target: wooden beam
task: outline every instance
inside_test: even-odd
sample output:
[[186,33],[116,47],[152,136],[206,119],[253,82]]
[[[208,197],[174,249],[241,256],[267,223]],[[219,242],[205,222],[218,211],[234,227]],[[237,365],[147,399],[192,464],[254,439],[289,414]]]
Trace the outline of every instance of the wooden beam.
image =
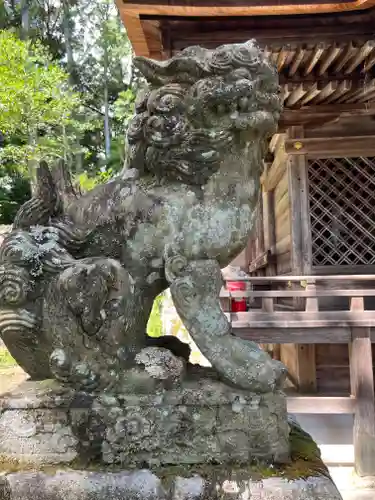
[[[350,378],[352,395],[356,400],[353,435],[356,473],[361,476],[373,476],[375,473],[375,463],[374,459],[375,451],[375,406],[374,383],[371,336],[370,328],[366,327],[361,328],[357,327],[352,327],[352,342],[350,346]],[[363,297],[359,297],[351,299],[350,308],[351,312],[360,314],[364,312],[364,301]]]
[[345,101],[349,104],[366,97],[370,94],[372,94],[375,90],[375,79],[374,79],[367,82],[361,87],[360,87],[349,95],[346,96]]
[[149,15],[189,17],[234,16],[258,16],[271,15],[276,16],[336,13],[359,11],[369,9],[375,5],[375,0],[355,0],[351,2],[335,3],[309,4],[288,4],[284,5],[275,3],[274,5],[257,5],[225,6],[221,5],[209,6],[185,5],[155,4],[147,5],[134,3],[123,0],[117,0],[118,8],[131,13],[135,12],[140,15]]
[[[244,297],[259,298],[291,298],[296,297],[305,298],[332,297],[333,293],[336,297],[375,297],[375,289],[335,289],[334,293],[331,289],[316,289],[316,287],[310,290],[310,285],[308,285],[305,290],[258,290],[234,291],[229,291],[223,288],[220,292],[220,297],[227,297],[240,298]],[[264,259],[263,255],[258,259]]]
[[374,390],[373,367],[370,332],[370,328],[352,328],[352,335],[353,338],[351,348],[350,367],[352,394],[356,399],[356,407],[354,425],[354,439],[355,465],[357,474],[361,476],[371,476],[375,475],[375,409]]
[[312,254],[312,233],[310,215],[309,190],[308,171],[308,163],[305,155],[299,155],[299,161],[300,190],[301,230],[302,242],[301,249],[302,253],[301,258],[302,273],[307,275],[311,274],[313,261]]
[[313,70],[323,54],[327,47],[324,43],[319,43],[315,48],[307,65],[304,71],[304,75],[306,76],[310,74]]
[[314,101],[314,104],[318,104],[324,101],[335,93],[339,85],[337,81],[332,81],[328,83],[327,83],[321,91]]
[[[298,159],[291,156],[288,157],[288,152],[285,148],[285,154],[287,157],[288,186],[290,203],[291,225],[291,242],[292,264],[292,272],[295,274],[303,274],[302,265],[302,238],[301,217],[300,208],[301,210],[300,190],[299,167]],[[296,136],[303,137],[303,129],[300,127],[292,127],[289,132],[288,136],[285,141],[285,144],[290,142],[294,143]]]
[[132,10],[129,11],[121,8],[122,0],[117,0],[117,4],[119,8],[120,17],[126,29],[128,37],[131,42],[136,55],[141,56],[150,57],[150,51],[147,42],[145,34],[141,23],[139,15],[136,11]]
[[375,135],[370,136],[344,137],[306,138],[299,137],[285,140],[285,150],[287,154],[292,156],[306,155],[310,158],[318,158],[349,157],[375,156]]
[[[306,343],[306,339],[303,339],[304,344],[300,344],[296,345],[298,366],[299,371],[298,376],[300,381],[299,386],[300,391],[309,393],[313,392],[317,392],[316,356],[316,350],[315,345]],[[319,307],[317,298],[306,298],[305,311],[308,312],[318,312]],[[315,284],[309,284],[305,287],[307,292],[313,291],[317,290]],[[311,236],[308,240],[308,243],[311,243]],[[302,250],[304,253],[304,245],[302,245]],[[302,190],[301,192],[301,203],[302,201]],[[304,231],[302,231],[303,236]],[[304,261],[303,266],[304,268]]]
[[[124,0],[124,3],[128,3],[140,5],[145,5],[150,6],[154,5],[177,6],[183,6],[187,7],[191,6],[206,7],[215,7],[219,4],[220,6],[227,7],[240,7],[242,6],[247,7],[249,4],[249,0],[160,0]],[[285,5],[289,5],[292,3],[288,0],[282,0],[278,4]],[[264,4],[272,4],[277,3],[273,0],[267,0]],[[317,1],[312,0],[309,4],[317,4],[321,3],[319,0]]]
[[319,68],[318,73],[320,76],[324,75],[335,59],[338,57],[342,50],[341,47],[340,47],[335,44],[333,44],[333,45],[329,51],[323,59]]
[[362,116],[375,116],[375,103],[362,104],[348,104],[324,105],[305,107],[296,110],[284,109],[279,122],[279,132],[283,131],[293,126],[318,122],[324,123],[332,120],[337,117]]
[[[293,344],[293,363],[295,367],[292,371],[293,379],[296,381],[297,387],[307,393],[312,392],[316,389],[316,381],[311,378],[311,355],[315,353],[314,344],[342,344],[351,342],[351,331],[349,327],[305,327],[302,325],[298,328],[284,329],[275,325],[271,328],[259,328],[259,326],[239,327],[233,321],[232,326],[233,334],[240,338],[258,343]],[[290,370],[290,365],[286,367]],[[315,360],[313,366],[315,366]]]
[[304,97],[308,90],[308,88],[304,85],[301,83],[293,89],[290,93],[289,96],[286,101],[286,106],[290,106],[291,107],[295,105],[298,101]]
[[[269,250],[263,253],[250,263],[248,270],[249,273],[252,273],[258,270],[262,269],[266,267],[270,264],[274,264],[275,262],[275,258],[271,253]],[[374,291],[374,295],[375,297],[375,293]]]
[[[271,29],[267,25],[263,28],[255,27],[251,25],[245,28],[236,26],[231,27],[230,18],[227,18],[225,26],[216,27],[212,26],[211,30],[203,32],[196,31],[195,21],[186,21],[182,27],[179,22],[174,28],[173,23],[169,23],[171,31],[171,35],[174,41],[173,45],[175,50],[181,50],[189,45],[200,44],[207,48],[215,47],[224,43],[237,43],[245,41],[251,38],[255,38],[261,46],[267,45],[270,52],[273,46],[280,45],[287,43],[301,45],[305,43],[313,43],[318,40],[330,43],[335,42],[352,42],[353,40],[365,42],[373,36],[373,24],[365,24],[361,23],[350,25],[344,25],[337,23],[331,26],[307,26],[303,28],[298,26],[278,27]],[[349,45],[348,51],[344,55],[345,60],[341,58],[338,62],[333,64],[335,71],[339,71],[339,66],[346,64],[356,51],[353,45]],[[208,18],[206,22],[210,22]]]
[[[274,276],[266,277],[249,277],[243,278],[237,277],[234,279],[225,281],[247,281],[251,283],[268,283],[272,282],[279,283],[298,282],[302,281],[317,282],[326,282],[330,281],[335,282],[345,281],[356,282],[375,282],[375,274],[351,274],[339,274],[309,275],[311,276],[299,275]],[[343,266],[343,268],[347,268],[351,266]],[[373,270],[375,266],[371,266]],[[361,267],[360,265],[355,267]]]
[[302,106],[304,106],[317,97],[321,92],[318,87],[318,85],[319,84],[316,83],[312,84],[307,92],[303,97],[299,104]]
[[[243,312],[233,313],[230,319],[234,327],[240,329],[244,328],[259,329],[270,329],[275,328],[288,330],[289,329],[312,328],[333,328],[364,327],[375,328],[375,311],[354,312],[352,311],[327,311],[315,312],[295,311],[266,313],[250,311],[251,312]],[[371,331],[372,339],[375,340],[375,334]]]
[[[292,270],[297,274],[309,274],[311,266],[309,268],[309,256],[311,251],[308,247],[311,241],[309,220],[308,195],[308,190],[306,185],[307,179],[307,164],[305,155],[299,155],[298,157],[288,157],[288,175],[291,223],[291,238]],[[312,392],[316,391],[316,373],[315,348],[308,345],[307,339],[302,337],[299,341],[295,340],[294,350],[296,370],[294,375],[299,388],[306,392]],[[292,140],[296,136],[303,137],[304,133],[303,127],[292,127],[289,132],[289,136]],[[304,305],[302,299],[296,298],[292,300],[296,309],[301,309]],[[305,184],[302,187],[302,178]],[[299,285],[293,284],[294,288]],[[300,344],[297,342],[304,342]]]
[[271,165],[266,172],[263,177],[263,184],[265,191],[273,191],[283,176],[285,171],[287,167],[287,155],[285,151],[284,145],[285,137],[280,135],[274,150],[274,159]]
[[296,73],[298,70],[303,59],[305,54],[305,50],[301,47],[299,47],[297,52],[291,65],[289,69],[289,77],[293,77]]
[[356,53],[356,49],[353,45],[352,40],[347,47],[344,55],[339,60],[336,64],[333,69],[334,72],[338,72],[342,71],[343,68],[354,55]]
[[354,414],[356,402],[354,398],[350,397],[334,397],[312,396],[304,396],[300,395],[296,396],[287,395],[287,408],[289,413],[296,414]]
[[[265,250],[270,250],[275,247],[276,241],[275,209],[274,202],[274,191],[269,191],[265,190],[263,185],[262,191],[263,213],[264,239],[264,244]],[[272,275],[276,274],[276,264],[273,260],[266,268],[266,275]],[[267,176],[267,169],[265,173]]]
[[354,58],[353,58],[345,69],[345,74],[347,75],[349,74],[368,57],[370,53],[372,53],[375,47],[375,40],[369,40],[358,52]]
[[[351,92],[353,86],[352,81],[348,80],[343,80],[338,86],[335,92],[329,96],[325,99],[325,103],[329,104],[330,103],[339,100],[344,96]],[[337,105],[340,106],[340,104]]]

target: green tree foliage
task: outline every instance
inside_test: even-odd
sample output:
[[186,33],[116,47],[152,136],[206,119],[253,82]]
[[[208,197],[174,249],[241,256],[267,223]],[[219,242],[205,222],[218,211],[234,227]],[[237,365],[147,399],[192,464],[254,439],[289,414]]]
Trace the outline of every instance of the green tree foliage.
[[124,158],[124,138],[126,126],[126,121],[116,103],[128,100],[130,104],[134,101],[134,94],[132,90],[134,77],[131,63],[132,53],[131,46],[121,22],[113,0],[99,0],[95,2],[80,0],[77,13],[74,34],[74,49],[79,89],[85,92],[87,108],[96,113],[97,125],[95,131],[86,137],[89,154],[86,158],[86,168],[90,174],[95,173],[103,167],[110,169],[114,174],[122,169]]
[[147,328],[147,334],[151,337],[159,337],[163,335],[163,328],[161,314],[162,310],[162,306],[164,298],[164,293],[158,295],[155,300],[153,306],[148,323]]
[[25,203],[30,197],[30,184],[27,177],[23,176],[18,170],[9,165],[6,167],[0,168],[0,224],[12,224],[17,211],[21,204]]
[[[7,206],[6,221],[31,192],[27,186],[28,168],[32,171],[37,159],[42,157],[51,160],[57,157],[64,157],[77,181],[85,191],[121,171],[125,157],[125,135],[128,122],[133,112],[135,92],[140,80],[131,65],[132,49],[113,0],[97,0],[93,2],[86,0],[0,0],[0,31],[1,35],[0,58],[0,218]],[[15,193],[20,196],[19,200],[14,200]],[[21,185],[23,189],[22,197],[20,191]]]
[[46,50],[40,46],[19,40],[11,33],[7,31],[1,31],[0,37],[0,130],[4,138],[4,144],[0,151],[0,160],[2,164],[9,162],[19,165],[20,171],[25,171],[28,162],[42,158],[66,157],[72,149],[72,137],[79,133],[80,125],[77,121],[72,120],[72,111],[81,105],[79,95],[70,89],[68,83],[68,76],[64,70],[52,61]]

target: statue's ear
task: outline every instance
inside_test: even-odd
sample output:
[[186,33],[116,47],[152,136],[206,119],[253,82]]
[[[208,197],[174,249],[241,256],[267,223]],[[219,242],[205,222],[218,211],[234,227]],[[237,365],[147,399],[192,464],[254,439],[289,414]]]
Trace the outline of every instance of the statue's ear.
[[133,60],[134,65],[142,74],[148,82],[160,84],[162,79],[162,75],[165,70],[165,63],[149,59],[145,57],[141,56],[136,56]]

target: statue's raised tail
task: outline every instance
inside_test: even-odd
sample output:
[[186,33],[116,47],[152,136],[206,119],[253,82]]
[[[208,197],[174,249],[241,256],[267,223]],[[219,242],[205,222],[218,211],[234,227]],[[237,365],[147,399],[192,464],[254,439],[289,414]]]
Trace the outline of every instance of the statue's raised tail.
[[48,224],[51,218],[61,216],[68,202],[72,198],[76,197],[70,178],[69,173],[66,169],[62,160],[51,173],[47,163],[43,161],[38,167],[36,175],[36,188],[35,193],[32,198],[21,207],[16,216],[13,225],[13,229],[27,229],[33,226],[44,226]]
[[12,231],[5,237],[0,249],[0,336],[12,354],[25,371],[35,378],[47,378],[52,376],[49,366],[49,359],[52,349],[51,342],[43,328],[43,300],[46,291],[59,274],[76,263],[76,253],[85,243],[87,234],[64,219],[64,207],[72,193],[69,189],[65,189],[66,183],[62,182],[63,164],[59,165],[55,178],[44,161],[37,170],[37,185],[33,197],[20,208],[14,220]]
[[26,229],[36,225],[43,225],[47,224],[50,218],[57,212],[59,203],[59,198],[50,170],[45,162],[41,162],[37,171],[37,184],[35,193],[33,197],[21,207],[16,216],[13,225],[13,229]]

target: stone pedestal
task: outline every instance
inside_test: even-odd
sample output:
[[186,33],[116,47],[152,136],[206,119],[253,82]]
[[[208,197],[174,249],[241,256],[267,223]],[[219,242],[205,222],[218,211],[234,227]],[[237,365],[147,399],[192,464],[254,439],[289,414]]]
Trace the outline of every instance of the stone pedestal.
[[9,474],[0,478],[0,500],[341,500],[341,496],[329,477],[321,476],[312,476],[302,479],[291,480],[276,476],[262,479],[249,469],[237,470],[218,467],[211,472],[202,470],[202,474],[185,472],[183,476],[177,471],[169,470],[154,472],[148,470],[124,471],[115,473],[105,472],[70,471],[58,471],[54,473],[29,472]]
[[[0,500],[342,500],[320,458],[318,447],[298,425],[287,417],[285,396],[279,392],[259,396],[238,390],[212,378],[188,377],[169,388],[154,386],[152,391],[141,374],[128,377],[129,387],[116,394],[96,394],[78,393],[52,381],[26,382],[0,399]],[[137,385],[140,375],[143,382]]]
[[134,383],[130,390],[115,394],[105,393],[94,395],[75,392],[52,381],[26,382],[15,391],[2,397],[0,401],[0,461],[33,464],[69,464],[74,461],[89,460],[104,464],[119,464],[123,466],[153,466],[208,463],[250,463],[256,460],[271,463],[283,463],[289,461],[289,430],[287,422],[286,403],[284,395],[280,392],[258,395],[238,390],[211,378],[187,378],[169,389],[159,388],[151,390],[143,383],[143,391],[134,392]]

